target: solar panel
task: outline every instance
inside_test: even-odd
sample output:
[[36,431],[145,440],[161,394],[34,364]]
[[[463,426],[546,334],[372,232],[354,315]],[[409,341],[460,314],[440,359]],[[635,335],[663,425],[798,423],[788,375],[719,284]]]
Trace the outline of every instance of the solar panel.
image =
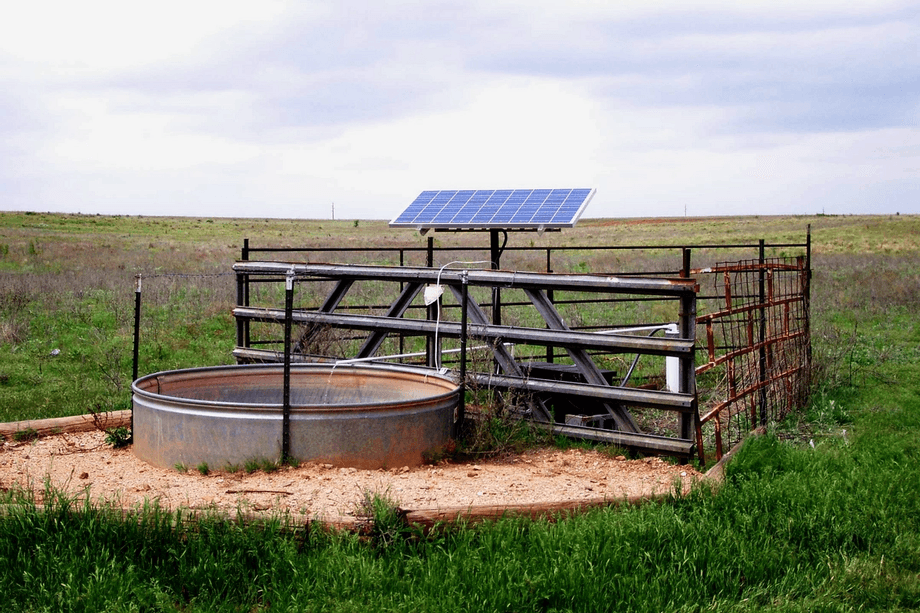
[[541,229],[573,227],[595,193],[595,189],[528,189],[522,190],[425,190],[397,217],[390,222],[390,227],[410,227],[418,229]]

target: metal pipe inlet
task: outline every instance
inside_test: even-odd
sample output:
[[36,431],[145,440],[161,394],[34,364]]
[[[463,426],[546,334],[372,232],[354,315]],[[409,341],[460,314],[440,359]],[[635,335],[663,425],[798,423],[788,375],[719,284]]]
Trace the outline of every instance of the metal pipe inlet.
[[[358,468],[388,468],[422,464],[426,453],[448,443],[461,389],[449,378],[430,370],[394,365],[295,364],[290,369],[290,456],[295,459]],[[283,367],[279,364],[233,365],[160,372],[140,378],[132,384],[134,421],[133,446],[135,456],[155,466],[170,468],[180,464],[192,468],[206,463],[210,469],[244,466],[248,461],[277,460],[281,457],[283,429]]]

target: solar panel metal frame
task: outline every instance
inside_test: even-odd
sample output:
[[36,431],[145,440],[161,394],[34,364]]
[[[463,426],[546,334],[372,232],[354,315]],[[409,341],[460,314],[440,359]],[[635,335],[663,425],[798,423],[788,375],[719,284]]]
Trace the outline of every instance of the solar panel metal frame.
[[567,189],[470,190],[425,190],[401,213],[389,223],[389,227],[407,227],[421,230],[520,229],[546,230],[574,226],[597,191],[593,188]]

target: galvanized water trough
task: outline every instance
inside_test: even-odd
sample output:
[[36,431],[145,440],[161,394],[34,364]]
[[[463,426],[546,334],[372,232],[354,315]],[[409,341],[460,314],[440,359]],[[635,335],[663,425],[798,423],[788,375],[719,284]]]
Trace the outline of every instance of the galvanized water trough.
[[[422,464],[424,454],[445,444],[449,440],[460,389],[451,379],[432,371],[394,365],[360,365],[298,364],[291,366],[289,423],[290,441],[289,455],[298,460],[361,468],[383,468]],[[250,460],[280,460],[282,445],[283,401],[283,369],[281,364],[233,365],[162,372],[142,377],[133,384],[134,454],[152,465],[169,468],[181,463],[191,469],[205,463],[212,469],[243,465]]]

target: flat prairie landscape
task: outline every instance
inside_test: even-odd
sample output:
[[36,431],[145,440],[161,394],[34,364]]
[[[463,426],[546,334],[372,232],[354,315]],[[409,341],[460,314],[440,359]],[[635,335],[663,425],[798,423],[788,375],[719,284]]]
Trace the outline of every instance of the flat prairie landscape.
[[[575,228],[559,232],[510,234],[508,244],[523,247],[576,247],[553,261],[554,271],[601,272],[653,269],[663,262],[653,251],[635,252],[599,249],[619,245],[687,245],[699,264],[714,256],[706,244],[802,244],[810,226],[812,255],[811,330],[813,361],[808,402],[740,447],[718,487],[704,482],[643,505],[608,506],[538,519],[504,518],[472,526],[451,524],[425,531],[406,522],[396,488],[364,489],[350,513],[365,519],[359,533],[322,530],[296,512],[279,512],[255,523],[227,521],[225,513],[192,517],[180,508],[142,505],[126,518],[121,504],[88,506],[86,493],[67,489],[91,469],[75,470],[68,488],[36,475],[30,488],[3,477],[0,522],[0,586],[9,610],[337,610],[528,610],[909,611],[920,606],[920,216],[818,216],[582,220]],[[8,422],[118,410],[130,406],[135,277],[142,275],[144,302],[140,361],[142,373],[230,362],[237,332],[230,311],[237,299],[231,268],[247,238],[251,246],[326,248],[329,261],[355,261],[350,247],[424,248],[428,239],[411,230],[393,230],[380,220],[303,220],[178,218],[0,213],[0,421]],[[18,461],[47,442],[23,432],[4,441],[3,461]],[[436,233],[438,247],[464,247],[472,254],[487,251],[487,235]],[[615,464],[618,451],[600,447],[555,449],[573,467],[602,454]],[[255,469],[285,493],[290,467],[262,466]],[[503,457],[521,461],[558,443],[546,441]],[[541,269],[540,250],[507,265]],[[233,478],[198,474],[194,466],[167,478]],[[259,489],[227,482],[211,498],[242,489]],[[768,256],[792,255],[779,245]],[[319,483],[329,468],[317,467]]]

